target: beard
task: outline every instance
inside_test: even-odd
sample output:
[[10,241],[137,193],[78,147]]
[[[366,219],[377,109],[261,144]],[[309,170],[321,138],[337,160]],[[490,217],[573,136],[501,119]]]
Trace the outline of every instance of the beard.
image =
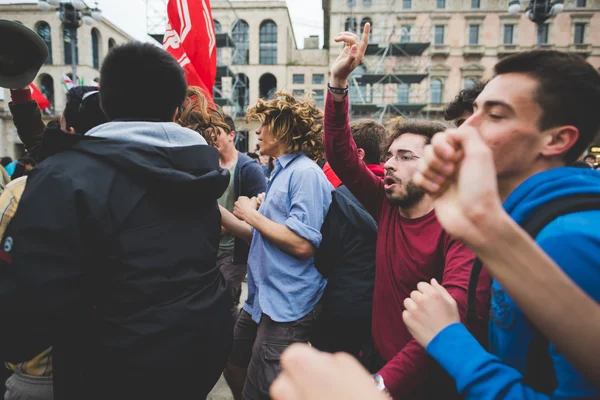
[[391,205],[406,209],[412,207],[417,204],[423,199],[426,194],[424,190],[416,186],[412,180],[407,183],[405,189],[405,193],[399,195],[387,194],[387,198]]

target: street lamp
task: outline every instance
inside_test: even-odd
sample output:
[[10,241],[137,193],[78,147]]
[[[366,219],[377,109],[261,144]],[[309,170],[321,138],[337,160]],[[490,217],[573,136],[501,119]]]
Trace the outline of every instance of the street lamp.
[[77,30],[82,24],[91,25],[96,21],[102,21],[102,12],[98,9],[97,0],[94,8],[90,8],[83,0],[72,0],[69,2],[58,0],[38,0],[38,6],[43,11],[49,11],[55,8],[60,19],[63,23],[64,27],[69,30],[71,44],[72,80],[75,85],[78,85],[76,52],[77,46]]
[[521,10],[521,6],[526,6],[526,16],[537,25],[537,48],[540,48],[543,38],[544,33],[543,29],[545,21],[555,16],[562,11],[564,8],[563,0],[511,0],[509,3],[508,12],[513,15],[517,15]]

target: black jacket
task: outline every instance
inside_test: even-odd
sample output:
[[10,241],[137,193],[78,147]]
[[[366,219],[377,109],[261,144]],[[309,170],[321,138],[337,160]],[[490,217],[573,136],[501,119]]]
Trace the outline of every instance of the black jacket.
[[[0,256],[0,320],[5,324],[0,334],[0,352],[2,359],[16,362],[27,360],[52,344],[55,370],[55,393],[61,393],[60,398],[99,398],[111,393],[113,398],[133,393],[141,394],[139,384],[145,382],[144,390],[152,394],[152,388],[171,386],[173,398],[186,398],[178,389],[177,382],[215,363],[225,363],[231,340],[230,303],[223,278],[216,266],[221,221],[217,201],[228,185],[229,173],[219,167],[217,150],[207,145],[189,145],[197,139],[173,124],[119,122],[102,125],[99,130],[110,133],[106,137],[124,137],[127,141],[50,132],[44,137],[47,158],[31,173],[19,207],[4,236]],[[165,146],[134,142],[144,137],[148,128],[155,137],[149,142]],[[218,361],[208,357],[221,347],[223,354]]]
[[343,318],[370,318],[372,313],[372,302],[375,274],[375,265],[376,243],[378,226],[376,222],[346,187],[342,185],[335,190],[332,203],[321,231],[323,238],[321,245],[315,256],[315,263],[326,266],[327,270],[328,283],[324,293],[322,302],[324,311],[327,315]]

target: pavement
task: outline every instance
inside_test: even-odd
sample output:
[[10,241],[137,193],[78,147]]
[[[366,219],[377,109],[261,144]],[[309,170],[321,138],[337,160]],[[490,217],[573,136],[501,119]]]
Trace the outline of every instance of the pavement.
[[[223,376],[221,377],[213,389],[208,395],[207,400],[233,400],[233,396]],[[240,308],[243,304],[247,296],[247,283],[243,281],[242,286],[242,292],[240,300]]]

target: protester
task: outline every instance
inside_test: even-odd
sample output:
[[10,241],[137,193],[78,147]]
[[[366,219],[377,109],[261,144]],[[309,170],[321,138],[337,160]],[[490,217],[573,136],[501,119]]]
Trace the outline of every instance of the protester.
[[[469,189],[452,187],[446,192],[440,190],[470,144],[476,147],[478,134],[491,149],[498,179],[498,192],[504,208],[517,223],[524,224],[545,205],[567,197],[600,195],[600,177],[596,172],[583,169],[561,168],[575,161],[589,145],[600,129],[600,117],[594,108],[600,103],[600,74],[578,56],[554,51],[531,51],[504,58],[495,67],[495,76],[476,100],[474,113],[458,131],[436,135],[433,148],[427,150],[423,172],[415,177],[420,186],[440,197],[435,207],[441,221],[460,237],[482,236],[482,228],[457,221],[453,204],[467,194],[470,200],[485,179],[480,173],[483,169],[472,161],[488,155],[482,146],[470,151],[474,158],[466,158],[458,173]],[[561,342],[565,347],[567,331],[550,325],[548,315],[569,321],[571,341],[588,341],[597,333],[597,329],[585,333],[572,319],[552,311],[539,311],[542,303],[528,304],[539,291],[548,297],[546,273],[528,274],[535,280],[526,283],[531,294],[526,295],[522,286],[511,290],[517,297],[513,300],[498,280],[493,281],[492,311],[494,317],[490,320],[489,353],[485,351],[457,321],[452,301],[440,301],[445,292],[435,285],[419,284],[419,294],[406,304],[409,315],[405,317],[416,337],[427,350],[455,379],[459,392],[468,398],[494,397],[511,399],[530,398],[598,398],[597,382],[586,380],[565,358],[560,350],[537,332],[530,319],[563,337]],[[573,282],[598,303],[600,299],[600,263],[596,256],[600,247],[600,210],[596,208],[560,215],[545,226],[535,238],[536,242]],[[476,207],[469,206],[469,220],[483,219],[494,200],[493,196]],[[497,265],[492,270],[510,284],[520,286],[507,270],[503,275]],[[553,287],[566,284],[554,274]],[[502,265],[519,256],[504,255]],[[569,298],[565,314],[575,312]],[[560,290],[551,294],[562,298]]]
[[16,214],[4,235],[0,284],[0,318],[10,322],[11,328],[3,330],[0,351],[13,365],[26,360],[51,346],[54,374],[54,397],[58,399],[143,399],[206,397],[223,370],[231,345],[230,299],[223,279],[216,266],[216,254],[220,233],[220,218],[217,201],[227,187],[229,176],[218,166],[218,152],[194,131],[180,127],[172,122],[186,95],[185,77],[176,60],[161,49],[149,44],[131,42],[111,50],[105,59],[101,71],[100,100],[109,122],[88,131],[86,135],[64,135],[61,143],[52,143],[56,154],[50,156],[32,172]]
[[23,176],[28,176],[32,169],[38,164],[31,156],[26,156],[19,159],[17,166],[13,175],[11,179],[17,179]]
[[248,298],[238,319],[234,332],[234,347],[225,374],[236,399],[267,399],[269,387],[280,371],[279,357],[287,346],[295,342],[309,342],[312,328],[320,311],[319,303],[327,282],[315,267],[313,254],[323,240],[320,231],[331,201],[332,188],[322,171],[314,161],[322,157],[322,113],[311,98],[300,102],[285,92],[278,92],[272,100],[259,100],[256,105],[248,110],[248,119],[258,119],[261,125],[257,129],[261,155],[277,158],[264,201],[257,212],[258,200],[241,196],[235,204],[234,214],[245,223],[237,223],[238,227],[226,227],[234,234],[251,242],[248,264]]
[[[317,323],[316,331],[311,342],[315,347],[328,352],[346,352],[358,358],[361,352],[369,346],[371,341],[372,304],[375,275],[375,261],[377,232],[378,228],[377,223],[345,185],[341,185],[341,182],[326,163],[323,170],[328,179],[336,189],[333,202],[321,231],[323,238],[317,257],[317,263],[327,266],[329,272],[327,276],[328,282],[323,298],[323,309],[322,316]],[[374,174],[382,179],[385,171],[380,164],[381,154],[381,145],[387,134],[385,127],[374,121],[360,120],[350,123],[352,136],[357,144],[357,155]]]
[[444,111],[444,119],[447,121],[453,121],[456,127],[461,126],[473,113],[473,105],[476,99],[485,87],[486,83],[481,81],[477,81],[472,86],[462,89],[452,102],[448,105]]
[[595,168],[596,156],[589,154],[584,157],[583,161],[587,163],[591,168]]
[[[365,120],[352,121],[350,124],[352,135],[357,147],[358,155],[359,159],[363,161],[372,172],[383,179],[385,174],[385,171],[381,164],[381,160],[383,156],[381,149],[381,143],[387,135],[386,128],[377,122],[365,119]],[[330,183],[336,188],[342,184],[341,180],[337,176],[327,161],[322,168]]]
[[[435,216],[432,199],[414,184],[412,177],[418,167],[418,160],[424,156],[424,148],[434,134],[444,130],[444,126],[425,121],[399,121],[391,129],[391,135],[385,149],[388,156],[385,182],[372,174],[358,158],[355,144],[352,139],[348,121],[347,79],[351,72],[360,64],[368,43],[370,25],[366,23],[361,43],[356,35],[344,32],[334,39],[347,45],[331,68],[331,81],[325,109],[325,144],[327,157],[334,171],[377,221],[379,226],[376,262],[377,269],[373,302],[373,318],[372,331],[376,353],[366,362],[371,370],[378,373],[375,377],[380,387],[387,389],[394,398],[451,398],[456,396],[451,381],[411,336],[401,318],[403,302],[419,281],[437,278],[447,287],[457,301],[463,317],[467,307],[467,290],[473,255],[466,247],[443,230]],[[489,296],[489,284],[482,278],[477,296],[480,321],[472,327],[477,334],[483,334]]]

